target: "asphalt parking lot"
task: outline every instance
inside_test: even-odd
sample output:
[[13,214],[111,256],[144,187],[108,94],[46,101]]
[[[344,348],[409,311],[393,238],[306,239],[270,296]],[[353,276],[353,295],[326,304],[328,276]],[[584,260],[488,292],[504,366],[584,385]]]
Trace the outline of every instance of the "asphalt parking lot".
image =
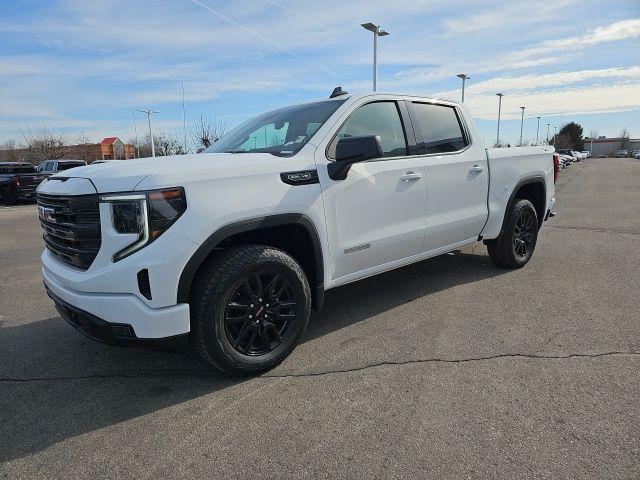
[[514,272],[493,267],[482,244],[327,292],[325,310],[313,315],[305,340],[282,365],[262,377],[245,380],[222,378],[193,356],[104,346],[83,338],[58,317],[42,286],[38,265],[42,246],[35,205],[0,208],[0,474],[7,478],[302,478],[640,478],[640,162],[632,159],[588,159],[563,170],[557,188],[558,216],[544,225],[534,257],[525,268]]

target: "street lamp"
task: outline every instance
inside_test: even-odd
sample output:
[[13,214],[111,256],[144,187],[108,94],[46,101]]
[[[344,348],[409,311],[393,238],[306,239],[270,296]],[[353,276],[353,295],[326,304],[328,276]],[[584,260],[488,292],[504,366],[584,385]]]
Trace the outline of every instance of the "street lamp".
[[155,149],[151,123],[151,118],[152,114],[156,113],[160,113],[158,111],[154,111],[150,109],[146,109],[148,110],[138,110],[139,112],[147,114],[148,120],[148,125],[150,138],[151,150],[152,157],[155,157]]
[[547,123],[547,132],[546,139],[548,145],[549,142],[549,133],[550,123]]
[[502,97],[505,95],[502,93],[498,93],[496,94],[499,98],[498,118],[497,125],[497,134],[496,147],[500,147],[499,137],[500,127],[501,107]]
[[537,146],[538,142],[539,132],[540,120],[541,116],[537,116],[537,125],[536,138],[535,143]]
[[521,126],[520,137],[520,141],[519,146],[522,146],[523,128],[524,114],[525,110],[525,106],[521,106]]
[[373,92],[376,92],[377,80],[377,38],[380,36],[385,36],[390,34],[385,31],[380,29],[380,26],[377,26],[369,22],[370,23],[361,24],[362,27],[369,31],[373,32]]
[[461,73],[456,76],[462,79],[462,88],[461,101],[464,102],[465,85],[465,81],[470,79],[471,77],[464,73]]

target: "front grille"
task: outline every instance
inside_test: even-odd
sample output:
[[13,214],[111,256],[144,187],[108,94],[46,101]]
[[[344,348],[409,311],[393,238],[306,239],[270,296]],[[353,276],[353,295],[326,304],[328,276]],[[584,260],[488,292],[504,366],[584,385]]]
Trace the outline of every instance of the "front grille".
[[85,270],[89,268],[98,253],[101,243],[101,236],[98,194],[75,196],[67,196],[43,194],[37,194],[37,199],[40,222],[44,231],[43,238],[47,249],[63,262]]

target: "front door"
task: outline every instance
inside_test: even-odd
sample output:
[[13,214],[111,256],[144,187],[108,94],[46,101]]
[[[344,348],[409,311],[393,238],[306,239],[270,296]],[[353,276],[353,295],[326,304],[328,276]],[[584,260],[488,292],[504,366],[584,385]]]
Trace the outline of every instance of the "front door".
[[408,156],[406,136],[397,103],[393,101],[379,101],[362,105],[354,111],[342,125],[333,139],[328,150],[341,138],[348,136],[367,135],[379,135],[382,142],[384,157],[354,164],[344,180],[333,180],[327,175],[325,151],[318,149],[318,170],[323,193],[328,238],[332,257],[332,281],[347,276],[344,281],[367,275],[366,269],[384,269],[383,265],[422,252],[425,235],[426,194],[424,160],[419,156]]

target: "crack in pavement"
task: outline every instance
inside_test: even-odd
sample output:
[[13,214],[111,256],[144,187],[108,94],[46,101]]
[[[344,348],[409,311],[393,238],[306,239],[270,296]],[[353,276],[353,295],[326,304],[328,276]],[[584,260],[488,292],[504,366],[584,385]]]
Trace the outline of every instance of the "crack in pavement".
[[[593,227],[577,226],[573,226],[551,225],[545,224],[543,228],[570,230],[584,231],[606,233],[612,233],[617,234],[639,236],[640,232],[631,231],[619,229],[612,229]],[[640,227],[627,227],[630,228],[640,228]]]
[[[451,359],[434,357],[430,358],[399,361],[383,361],[356,367],[313,372],[283,374],[271,373],[248,378],[262,379],[267,378],[296,378],[315,377],[336,374],[349,373],[387,366],[401,366],[434,363],[452,364],[480,362],[508,358],[543,360],[552,360],[582,358],[598,358],[612,356],[640,356],[640,351],[610,351],[598,353],[577,353],[562,355],[540,354],[524,354],[518,353]],[[23,378],[11,377],[0,378],[0,382],[11,383],[19,383],[91,379],[108,378],[165,378],[169,377],[196,378],[213,378],[228,381],[237,381],[240,377],[227,376],[207,370],[197,371],[114,373],[94,374],[74,376],[40,377]]]

